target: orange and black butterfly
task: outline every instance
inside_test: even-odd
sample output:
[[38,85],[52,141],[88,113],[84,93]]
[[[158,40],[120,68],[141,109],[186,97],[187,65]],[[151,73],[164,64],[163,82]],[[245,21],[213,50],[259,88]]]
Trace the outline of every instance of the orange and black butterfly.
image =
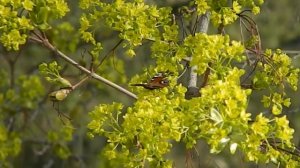
[[134,84],[131,85],[134,86],[141,86],[145,88],[146,89],[152,90],[156,89],[165,88],[163,87],[169,86],[169,80],[167,78],[166,73],[161,72],[159,73],[158,73],[154,76],[151,78],[151,80],[146,83]]

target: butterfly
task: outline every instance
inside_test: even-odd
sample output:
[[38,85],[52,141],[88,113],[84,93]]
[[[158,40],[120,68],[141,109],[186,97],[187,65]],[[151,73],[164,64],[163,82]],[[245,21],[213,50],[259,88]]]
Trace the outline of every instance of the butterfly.
[[146,89],[153,90],[155,89],[159,89],[164,87],[169,86],[169,81],[166,76],[166,73],[161,72],[159,73],[158,73],[154,76],[146,83],[134,84],[130,84],[133,86],[141,86],[145,88]]

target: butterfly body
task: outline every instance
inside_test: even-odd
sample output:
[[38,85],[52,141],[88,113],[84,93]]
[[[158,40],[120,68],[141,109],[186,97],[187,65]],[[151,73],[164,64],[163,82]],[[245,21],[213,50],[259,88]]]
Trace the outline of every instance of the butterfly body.
[[166,77],[164,73],[160,73],[156,74],[154,77],[153,76],[149,82],[148,80],[148,83],[132,84],[132,86],[141,86],[145,88],[146,89],[152,90],[157,89],[163,88],[164,87],[169,86],[169,81]]

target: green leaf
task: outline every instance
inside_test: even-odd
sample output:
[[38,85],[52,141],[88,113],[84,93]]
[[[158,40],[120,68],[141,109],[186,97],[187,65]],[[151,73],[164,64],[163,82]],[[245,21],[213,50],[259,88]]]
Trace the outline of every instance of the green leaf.
[[50,11],[51,10],[50,7],[40,7],[38,12],[37,14],[37,18],[36,23],[39,25],[47,23]]
[[282,110],[282,106],[279,104],[274,104],[272,107],[272,112],[274,115],[278,115],[281,114]]
[[289,107],[291,104],[291,99],[289,98],[285,98],[287,99],[284,99],[283,105],[287,107]]
[[54,151],[56,155],[60,158],[65,160],[66,159],[71,156],[71,152],[69,148],[65,145],[62,145],[58,144],[54,146]]
[[23,3],[24,9],[29,10],[27,11],[32,11],[34,4],[31,0],[24,0]]
[[271,98],[268,96],[263,95],[263,99],[260,101],[263,103],[264,107],[270,107],[271,103]]

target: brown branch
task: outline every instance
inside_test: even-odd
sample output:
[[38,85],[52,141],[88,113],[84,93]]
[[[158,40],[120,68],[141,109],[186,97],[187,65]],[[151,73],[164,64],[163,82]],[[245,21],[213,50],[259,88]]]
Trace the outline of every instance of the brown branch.
[[[36,38],[30,38],[30,39],[43,45],[47,48],[52,51],[61,58],[86,74],[99,81],[106,84],[107,85],[114,88],[130,97],[134,99],[137,99],[137,96],[133,93],[122,87],[110,81],[95,73],[80,65],[75,61],[60,51],[56,48],[45,38],[44,38],[41,43],[40,40],[35,40]],[[39,38],[41,38],[40,34],[38,37]]]
[[79,86],[89,79],[90,77],[91,76],[87,76],[81,80],[77,83],[72,86],[72,90],[74,90]]
[[208,66],[205,71],[203,77],[203,81],[200,87],[201,88],[205,87],[207,85],[210,73],[210,69],[211,63],[210,61],[208,64]]
[[9,55],[9,52],[4,49],[4,54],[1,54],[7,63],[9,67],[10,71],[9,69],[10,77],[10,88],[14,88],[15,84],[15,66],[18,60],[18,58],[19,58],[24,47],[25,46],[21,46],[21,49],[15,54],[17,55]]
[[[298,154],[296,149],[296,152],[280,147],[272,142],[268,142],[269,145],[273,148],[279,151],[281,151],[287,154],[289,154],[297,157],[300,158],[300,154],[299,153]],[[283,142],[279,142],[280,144]]]
[[43,41],[36,37],[30,36],[29,39],[30,40],[34,41],[38,43],[43,43]]

